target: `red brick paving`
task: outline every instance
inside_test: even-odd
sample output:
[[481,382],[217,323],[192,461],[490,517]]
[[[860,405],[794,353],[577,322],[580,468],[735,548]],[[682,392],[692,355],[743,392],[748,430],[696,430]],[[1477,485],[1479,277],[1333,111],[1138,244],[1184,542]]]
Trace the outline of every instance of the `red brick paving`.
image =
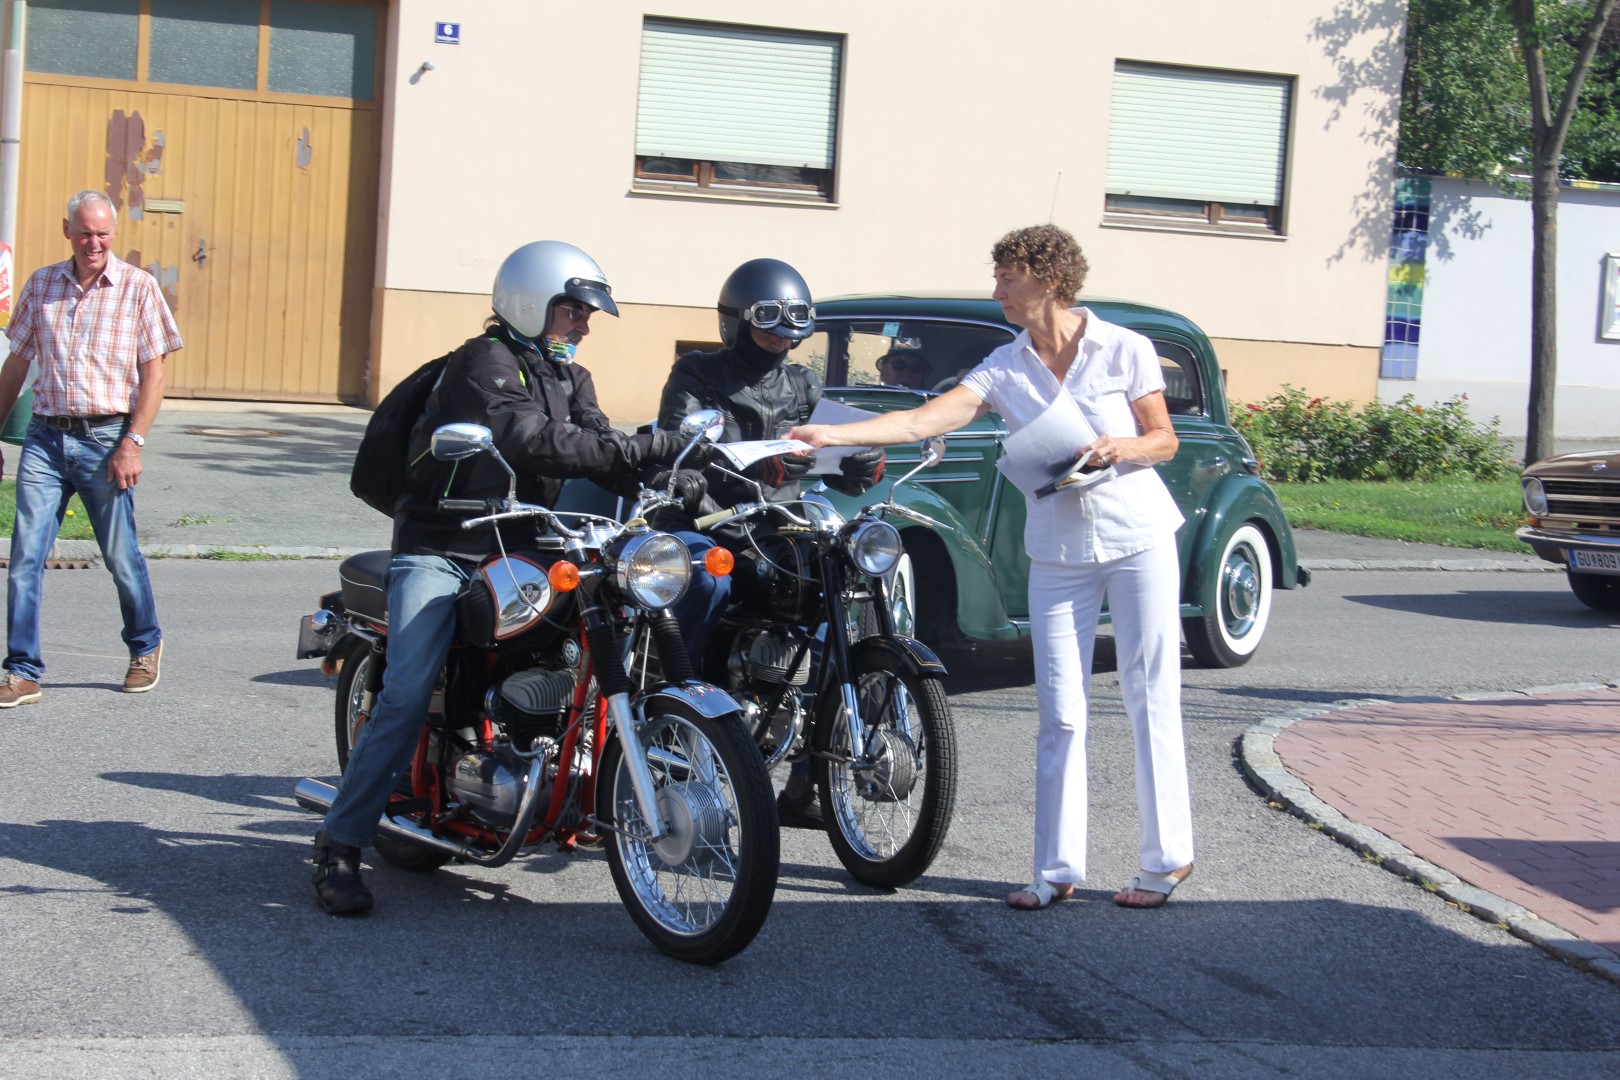
[[1350,819],[1375,829],[1468,883],[1517,904],[1566,931],[1620,954],[1620,688],[1510,696],[1501,699],[1362,706],[1296,722],[1275,739],[1275,749],[1289,771],[1310,786],[1316,796]]

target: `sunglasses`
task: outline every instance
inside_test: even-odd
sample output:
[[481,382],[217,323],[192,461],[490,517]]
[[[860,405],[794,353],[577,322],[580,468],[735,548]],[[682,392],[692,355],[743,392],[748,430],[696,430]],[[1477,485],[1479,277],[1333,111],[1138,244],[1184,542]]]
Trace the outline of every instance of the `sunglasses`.
[[760,329],[768,329],[784,323],[796,328],[804,328],[813,325],[815,313],[813,306],[802,302],[785,300],[756,301],[741,313],[743,320]]
[[588,322],[595,309],[571,304],[560,304],[555,308],[556,312],[575,322]]
[[922,374],[926,374],[930,371],[930,367],[926,361],[901,359],[886,359],[881,362],[896,372],[910,372]]

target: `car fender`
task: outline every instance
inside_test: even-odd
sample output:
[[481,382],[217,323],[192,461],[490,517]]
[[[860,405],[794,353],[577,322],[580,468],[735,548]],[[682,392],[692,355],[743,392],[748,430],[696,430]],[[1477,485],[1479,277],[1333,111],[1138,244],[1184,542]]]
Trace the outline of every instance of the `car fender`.
[[[1022,636],[1001,601],[994,568],[975,535],[953,505],[925,485],[914,482],[902,487],[896,501],[901,505],[938,521],[949,529],[933,529],[895,517],[887,519],[900,530],[903,542],[912,534],[929,534],[937,538],[947,554],[956,584],[956,623],[962,632],[973,638],[993,640],[1011,640]],[[884,480],[861,496],[846,496],[828,490],[828,497],[846,517],[851,517],[863,506],[889,498],[892,481]]]
[[1299,567],[1293,536],[1285,514],[1273,491],[1259,479],[1249,475],[1232,475],[1223,479],[1211,494],[1199,519],[1192,524],[1196,527],[1189,553],[1183,586],[1183,599],[1200,610],[1204,610],[1211,569],[1218,570],[1222,548],[1231,531],[1246,521],[1255,521],[1263,530],[1272,544],[1273,580],[1276,588],[1289,589],[1308,583],[1309,575]]

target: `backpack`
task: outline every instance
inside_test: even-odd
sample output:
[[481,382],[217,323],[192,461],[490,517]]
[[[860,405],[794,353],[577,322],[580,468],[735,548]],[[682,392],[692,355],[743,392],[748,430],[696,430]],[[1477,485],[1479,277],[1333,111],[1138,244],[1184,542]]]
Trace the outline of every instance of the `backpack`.
[[413,428],[424,412],[428,401],[453,353],[449,353],[424,364],[394,387],[378,405],[367,425],[356,453],[350,479],[351,493],[375,509],[392,518],[398,498],[407,493],[409,441]]

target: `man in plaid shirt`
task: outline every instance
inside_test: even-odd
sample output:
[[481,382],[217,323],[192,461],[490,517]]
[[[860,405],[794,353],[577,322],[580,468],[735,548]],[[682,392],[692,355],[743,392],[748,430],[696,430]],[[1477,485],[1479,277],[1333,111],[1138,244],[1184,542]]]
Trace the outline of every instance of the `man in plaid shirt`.
[[36,271],[21,289],[8,332],[12,351],[0,371],[0,424],[11,413],[33,361],[37,364],[33,415],[21,453],[7,595],[7,651],[4,681],[0,683],[0,709],[41,701],[40,609],[44,567],[71,494],[79,494],[117,589],[130,661],[122,688],[132,693],[150,690],[159,682],[162,641],[145,561],[138,547],[132,492],[142,473],[141,450],[163,399],[165,356],[183,346],[173,317],[152,275],[113,256],[117,210],[103,193],[89,189],[70,199],[62,229],[73,249],[72,259]]

